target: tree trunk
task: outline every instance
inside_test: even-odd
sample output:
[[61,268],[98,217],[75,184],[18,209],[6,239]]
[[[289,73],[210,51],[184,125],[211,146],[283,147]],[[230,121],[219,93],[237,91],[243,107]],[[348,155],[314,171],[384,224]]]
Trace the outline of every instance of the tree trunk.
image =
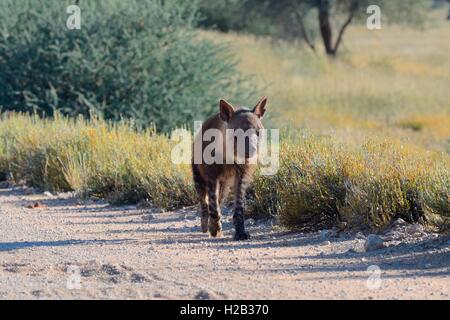
[[336,53],[333,47],[333,37],[331,24],[330,19],[330,5],[329,0],[320,0],[318,8],[319,13],[318,17],[319,21],[321,35],[325,48],[327,54],[334,57]]
[[319,21],[321,34],[324,44],[327,55],[335,57],[341,44],[343,36],[346,30],[351,23],[358,8],[358,0],[352,0],[348,9],[348,18],[339,30],[336,42],[333,44],[333,35],[332,28],[330,20],[330,0],[319,0],[318,6],[319,14]]
[[[450,20],[450,9],[449,7],[448,17],[447,15],[447,20]],[[450,0],[446,1],[449,3],[450,6]]]

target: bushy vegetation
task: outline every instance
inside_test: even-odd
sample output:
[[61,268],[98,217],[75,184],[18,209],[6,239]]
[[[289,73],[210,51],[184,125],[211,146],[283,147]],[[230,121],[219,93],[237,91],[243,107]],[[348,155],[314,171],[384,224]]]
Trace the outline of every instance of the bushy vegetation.
[[[351,227],[362,227],[379,228],[398,216],[410,221],[424,221],[440,222],[445,218],[450,218],[450,206],[448,200],[448,184],[450,180],[450,158],[442,153],[425,153],[410,146],[403,146],[397,141],[370,140],[360,148],[341,145],[332,139],[301,135],[293,132],[283,140],[280,171],[274,176],[268,177],[258,176],[254,182],[249,214],[260,217],[278,216],[283,224],[292,228],[328,226],[346,222]],[[130,123],[109,124],[101,120],[86,121],[81,119],[73,120],[57,116],[55,120],[42,120],[37,117],[10,114],[4,116],[0,124],[0,169],[17,182],[21,181],[44,190],[75,190],[81,195],[94,195],[116,203],[137,202],[144,199],[161,208],[174,208],[196,204],[189,165],[176,165],[171,162],[171,151],[174,144],[167,136],[157,134],[151,129],[138,133]]]
[[355,148],[337,143],[335,139],[310,136],[295,136],[282,144],[281,166],[279,172],[273,177],[258,177],[253,184],[254,199],[250,201],[252,213],[277,216],[283,224],[295,228],[309,228],[314,229],[326,226],[345,225],[351,228],[364,228],[378,229],[383,227],[398,217],[411,222],[442,222],[443,218],[450,219],[450,208],[448,186],[450,179],[450,160],[448,156],[438,152],[427,153],[410,145],[403,145],[400,141],[373,139],[367,141],[360,147]]
[[97,119],[86,121],[81,118],[72,119],[56,115],[55,120],[41,119],[37,116],[31,116],[11,114],[4,114],[0,126],[0,167],[3,173],[15,181],[25,183],[43,190],[58,191],[75,191],[81,196],[94,196],[104,198],[114,203],[135,202],[146,199],[154,205],[163,208],[174,208],[195,203],[195,196],[191,183],[190,166],[174,166],[170,160],[170,153],[174,143],[164,135],[156,134],[153,128],[138,133],[134,125],[128,122],[110,123]]
[[189,2],[148,0],[114,1],[89,0],[80,2],[82,23],[80,30],[68,30],[66,8],[74,1],[44,0],[24,0],[19,3],[13,0],[0,1],[0,107],[4,110],[35,112],[41,115],[52,116],[55,110],[70,116],[98,114],[107,119],[115,120],[132,118],[137,125],[146,126],[153,122],[158,130],[167,131],[177,125],[191,124],[193,120],[203,119],[215,109],[217,96],[224,96],[242,99],[248,93],[248,87],[234,68],[234,63],[226,47],[220,44],[214,45],[208,40],[198,38],[195,29],[197,18],[196,7]]

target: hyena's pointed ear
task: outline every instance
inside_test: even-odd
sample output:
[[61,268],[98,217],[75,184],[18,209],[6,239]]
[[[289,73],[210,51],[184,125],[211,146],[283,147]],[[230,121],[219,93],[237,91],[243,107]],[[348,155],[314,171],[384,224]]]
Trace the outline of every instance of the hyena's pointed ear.
[[264,118],[263,117],[266,111],[267,99],[267,97],[263,97],[254,108],[252,112],[260,118]]
[[228,122],[232,117],[234,113],[234,108],[231,104],[224,100],[220,100],[220,104],[219,102],[220,108],[220,117],[223,121]]

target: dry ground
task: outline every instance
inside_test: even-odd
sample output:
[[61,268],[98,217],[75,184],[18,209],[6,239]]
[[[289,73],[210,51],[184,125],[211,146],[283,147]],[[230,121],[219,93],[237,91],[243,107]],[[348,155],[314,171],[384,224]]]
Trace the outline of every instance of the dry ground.
[[[114,207],[102,202],[82,202],[67,195],[53,196],[38,194],[27,195],[23,189],[0,189],[0,299],[109,299],[113,298],[136,299],[223,299],[450,299],[450,251],[448,237],[429,234],[403,241],[387,248],[368,253],[363,250],[364,238],[345,234],[325,240],[318,233],[310,234],[290,233],[269,223],[257,223],[249,227],[252,237],[248,242],[231,242],[231,226],[228,214],[224,219],[224,238],[212,239],[200,232],[195,210],[191,208],[175,212],[159,213],[133,207]],[[31,209],[25,208],[38,200],[47,207]],[[379,272],[367,271],[370,266],[380,267]]]

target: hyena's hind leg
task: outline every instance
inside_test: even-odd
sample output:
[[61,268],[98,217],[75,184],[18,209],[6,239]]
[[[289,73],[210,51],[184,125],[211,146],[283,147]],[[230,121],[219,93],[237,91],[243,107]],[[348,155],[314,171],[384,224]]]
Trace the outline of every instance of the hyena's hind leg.
[[195,188],[198,195],[200,206],[201,229],[203,233],[208,233],[209,212],[208,207],[208,202],[207,187],[196,166],[193,166],[193,173]]

